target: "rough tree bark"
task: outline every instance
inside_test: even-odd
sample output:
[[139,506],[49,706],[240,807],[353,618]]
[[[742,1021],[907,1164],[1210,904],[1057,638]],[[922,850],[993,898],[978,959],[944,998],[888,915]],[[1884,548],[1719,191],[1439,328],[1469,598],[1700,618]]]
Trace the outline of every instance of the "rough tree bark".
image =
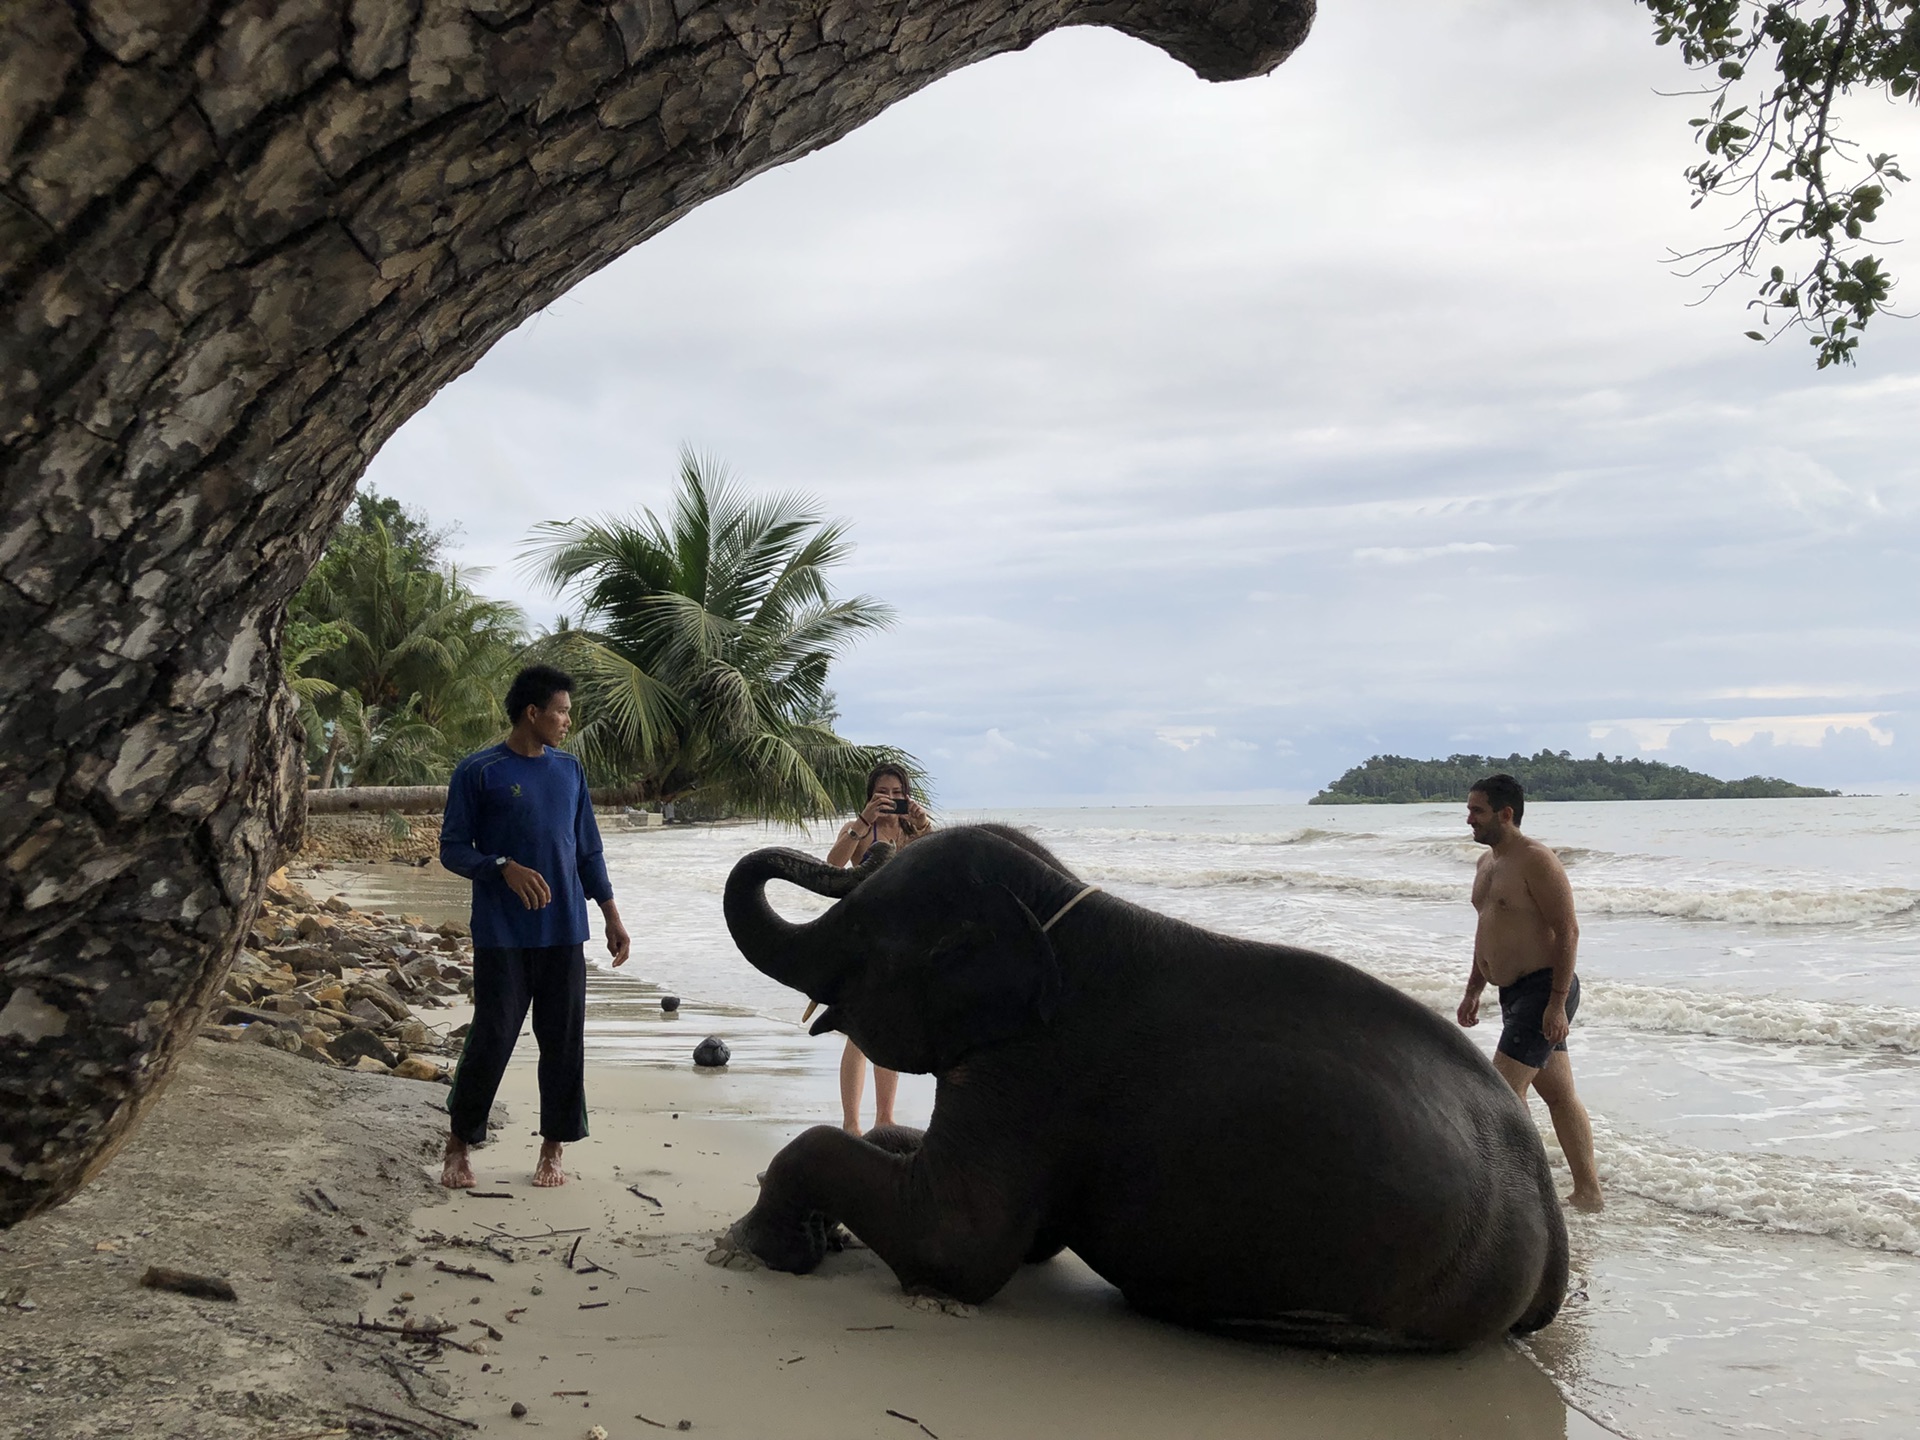
[[1306,36],[1312,0],[201,0],[6,0],[0,17],[0,875],[0,1225],[67,1198],[107,1159],[168,1075],[249,925],[265,878],[303,822],[293,709],[278,676],[280,617],[369,459],[399,425],[522,319],[711,196],[839,137],[944,73],[1072,24],[1106,24],[1156,44],[1211,80],[1266,73]]

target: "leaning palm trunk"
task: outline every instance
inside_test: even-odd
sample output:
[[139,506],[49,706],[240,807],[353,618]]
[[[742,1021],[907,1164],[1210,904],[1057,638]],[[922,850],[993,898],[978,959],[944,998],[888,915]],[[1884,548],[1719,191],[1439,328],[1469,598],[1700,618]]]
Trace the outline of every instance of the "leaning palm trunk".
[[310,815],[353,813],[383,813],[418,814],[439,813],[445,809],[447,787],[422,785],[351,787],[310,790],[307,796],[307,808]]

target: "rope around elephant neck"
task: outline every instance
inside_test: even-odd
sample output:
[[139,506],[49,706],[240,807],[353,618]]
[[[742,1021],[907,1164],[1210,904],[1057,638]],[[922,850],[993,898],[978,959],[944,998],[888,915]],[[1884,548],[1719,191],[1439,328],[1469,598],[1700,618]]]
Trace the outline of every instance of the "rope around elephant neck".
[[[1041,926],[1044,933],[1050,932],[1055,925],[1088,896],[1099,891],[1101,887],[1095,884],[1089,884],[1084,887]],[[820,1002],[811,999],[801,1019],[803,1024],[810,1019],[817,1009]]]
[[1090,895],[1100,890],[1100,886],[1090,883],[1082,889],[1047,921],[1042,926],[1043,933],[1050,932],[1053,927],[1082,901]]

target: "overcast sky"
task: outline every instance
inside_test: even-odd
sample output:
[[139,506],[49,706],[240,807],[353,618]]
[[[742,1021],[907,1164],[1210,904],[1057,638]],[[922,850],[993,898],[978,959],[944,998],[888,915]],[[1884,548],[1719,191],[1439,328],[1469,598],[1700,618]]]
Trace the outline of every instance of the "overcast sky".
[[[1152,48],[1105,30],[1069,31],[949,77],[838,144],[713,202],[532,319],[409,423],[374,462],[368,482],[461,529],[457,556],[540,621],[559,609],[514,563],[534,521],[667,505],[683,441],[724,460],[753,489],[804,491],[852,522],[858,550],[841,583],[894,604],[901,618],[835,670],[845,732],[915,751],[947,805],[1303,797],[1370,754],[1551,749],[1650,755],[1733,776],[1759,772],[1856,789],[1920,785],[1920,322],[1880,321],[1855,372],[1816,374],[1798,338],[1766,349],[1745,340],[1744,283],[1708,303],[1663,260],[1736,216],[1690,210],[1681,171],[1692,160],[1685,73],[1630,0],[1330,0],[1303,50],[1265,80],[1210,86]],[[1856,121],[1920,164],[1920,123],[1875,101]],[[1920,234],[1920,194],[1891,204],[1889,234]],[[1895,250],[1908,303],[1920,307],[1920,250]]]

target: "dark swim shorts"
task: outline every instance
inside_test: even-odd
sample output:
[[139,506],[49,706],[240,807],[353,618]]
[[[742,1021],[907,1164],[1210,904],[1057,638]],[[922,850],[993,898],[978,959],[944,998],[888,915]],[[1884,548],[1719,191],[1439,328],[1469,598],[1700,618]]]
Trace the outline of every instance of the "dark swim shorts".
[[[1550,1046],[1543,1032],[1543,1018],[1551,999],[1553,970],[1548,967],[1527,974],[1511,985],[1498,988],[1504,1027],[1496,1049],[1531,1069],[1544,1068],[1554,1050],[1567,1050],[1565,1041]],[[1579,1005],[1580,981],[1575,975],[1566,1002],[1566,1013],[1571,1022]]]

